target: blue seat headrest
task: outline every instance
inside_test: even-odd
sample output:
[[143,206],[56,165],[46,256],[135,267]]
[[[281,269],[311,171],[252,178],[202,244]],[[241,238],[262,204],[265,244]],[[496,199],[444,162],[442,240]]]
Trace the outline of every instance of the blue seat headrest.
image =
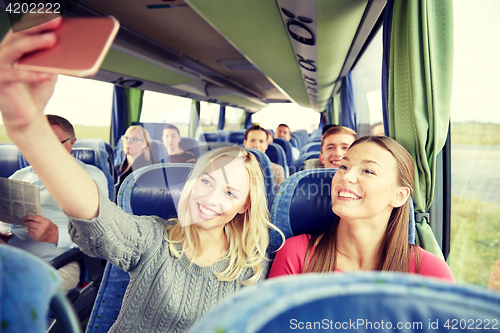
[[232,132],[230,133],[228,138],[229,142],[232,142],[238,144],[242,144],[244,140],[245,134],[244,132],[238,131],[236,132]]
[[251,152],[254,154],[260,165],[263,173],[264,179],[264,183],[266,191],[266,195],[268,202],[268,207],[270,207],[274,196],[275,189],[273,174],[271,164],[271,162],[266,154],[257,149],[245,148],[246,150]]
[[474,332],[473,328],[498,326],[497,322],[500,315],[500,294],[475,286],[455,285],[411,274],[388,272],[366,272],[362,273],[305,274],[269,279],[242,289],[235,295],[224,300],[193,325],[187,333],[215,332],[219,331],[255,333],[259,332],[328,331],[371,332],[450,332],[447,327],[456,327],[458,331]]
[[290,142],[284,139],[280,138],[275,138],[274,141],[274,143],[280,145],[283,149],[285,153],[287,164],[289,167],[291,166],[293,161],[292,158],[292,146]]
[[288,165],[286,161],[286,158],[285,153],[283,149],[280,145],[274,143],[270,143],[266,151],[266,154],[272,162],[281,166],[282,166],[285,172],[285,177],[289,176],[288,175]]
[[0,177],[7,178],[11,176],[15,172],[25,166],[21,165],[22,157],[18,148],[13,144],[0,144]]
[[136,215],[155,215],[167,219],[177,217],[177,205],[182,191],[190,173],[193,168],[194,164],[176,163],[160,163],[141,168],[130,174],[124,181],[119,190],[117,198],[117,203],[125,212]]
[[310,152],[299,155],[299,157],[294,163],[292,166],[290,174],[291,173],[292,174],[299,171],[302,171],[304,166],[305,162],[306,161],[310,159],[319,158],[320,152],[318,151],[313,151],[315,152]]
[[197,158],[200,156],[199,145],[198,141],[192,138],[188,137],[182,137],[179,146],[181,149],[186,150],[192,152],[195,156]]
[[201,143],[202,141],[209,142],[218,142],[219,140],[218,134],[215,132],[208,132],[200,134],[198,141],[199,140]]
[[304,145],[301,150],[301,154],[304,154],[309,152],[316,151],[320,152],[321,150],[321,142],[311,142]]

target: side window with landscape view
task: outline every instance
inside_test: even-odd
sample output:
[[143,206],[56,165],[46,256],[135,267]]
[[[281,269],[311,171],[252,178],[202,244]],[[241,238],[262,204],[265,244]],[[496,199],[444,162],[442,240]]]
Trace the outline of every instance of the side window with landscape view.
[[491,37],[500,34],[500,23],[497,18],[500,14],[500,4],[494,0],[482,0],[475,6],[471,6],[469,1],[454,1],[455,21],[454,83],[451,116],[452,199],[451,232],[451,247],[448,262],[458,283],[469,283],[500,290],[500,179],[498,172],[500,161],[500,124],[498,91],[500,90],[500,66],[497,56],[500,51],[500,39]]

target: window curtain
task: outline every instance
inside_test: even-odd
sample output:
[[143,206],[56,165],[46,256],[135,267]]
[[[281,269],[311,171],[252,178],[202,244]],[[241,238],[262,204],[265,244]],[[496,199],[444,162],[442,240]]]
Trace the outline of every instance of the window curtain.
[[447,135],[450,113],[453,67],[453,7],[452,0],[389,0],[388,5],[393,1],[393,10],[390,46],[389,73],[387,77],[387,114],[390,136],[398,141],[410,152],[415,162],[415,180],[413,198],[415,204],[417,237],[417,243],[427,250],[442,257],[442,253],[429,225],[428,211],[432,203],[435,183],[436,157],[444,145]]
[[117,144],[121,136],[125,133],[127,128],[133,123],[139,121],[142,109],[143,96],[144,92],[138,89],[115,86],[114,91],[112,110],[111,136],[110,141],[114,148]]
[[339,125],[340,121],[341,103],[340,98],[340,94],[338,93],[334,95],[333,96],[332,108],[331,117],[331,124]]
[[341,101],[340,121],[340,125],[350,128],[357,132],[356,115],[356,111],[354,98],[353,94],[352,77],[351,72],[349,72],[343,81],[340,97]]

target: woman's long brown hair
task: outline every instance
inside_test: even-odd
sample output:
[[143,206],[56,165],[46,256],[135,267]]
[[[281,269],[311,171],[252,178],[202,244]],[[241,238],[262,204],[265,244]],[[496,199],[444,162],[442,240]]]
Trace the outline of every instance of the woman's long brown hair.
[[[408,243],[409,199],[403,206],[394,208],[389,219],[384,237],[381,241],[378,251],[378,259],[376,270],[403,272],[408,272],[410,260],[416,260],[417,273],[420,271],[420,259],[416,247]],[[329,230],[320,234],[312,235],[306,252],[302,273],[309,272],[330,272],[336,270],[337,254],[337,233],[340,219],[338,216]],[[401,145],[391,138],[383,136],[366,136],[357,140],[351,145],[349,149],[358,144],[368,142],[374,143],[390,152],[394,158],[396,162],[398,174],[398,185],[408,187],[412,192],[414,180],[414,163],[412,157]],[[315,246],[315,250],[311,259],[311,253]]]

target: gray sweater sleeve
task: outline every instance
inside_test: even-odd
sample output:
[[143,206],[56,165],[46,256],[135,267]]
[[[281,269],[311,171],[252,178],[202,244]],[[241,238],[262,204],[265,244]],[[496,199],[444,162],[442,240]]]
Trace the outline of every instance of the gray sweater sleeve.
[[126,271],[132,271],[136,266],[141,258],[149,253],[149,252],[159,248],[162,240],[166,235],[165,225],[167,221],[155,216],[137,216],[126,213],[120,208],[113,203],[99,190],[99,209],[98,216],[90,220],[79,219],[69,216],[69,231],[72,241],[79,246],[82,251],[91,256],[100,257],[106,259],[115,265]]

